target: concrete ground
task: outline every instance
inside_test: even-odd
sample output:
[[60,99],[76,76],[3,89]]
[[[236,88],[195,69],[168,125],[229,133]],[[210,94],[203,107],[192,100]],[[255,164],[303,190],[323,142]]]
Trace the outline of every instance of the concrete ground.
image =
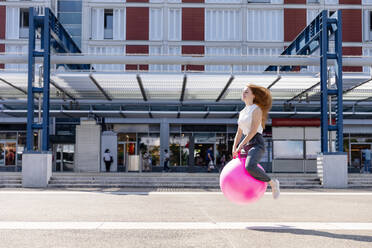
[[230,202],[218,191],[166,189],[162,190],[140,189],[67,189],[57,190],[4,189],[0,191],[0,248],[29,247],[163,247],[298,247],[372,247],[372,189],[354,190],[283,190],[280,198],[274,201],[271,196],[271,192],[267,192],[258,202],[248,205],[236,205]]

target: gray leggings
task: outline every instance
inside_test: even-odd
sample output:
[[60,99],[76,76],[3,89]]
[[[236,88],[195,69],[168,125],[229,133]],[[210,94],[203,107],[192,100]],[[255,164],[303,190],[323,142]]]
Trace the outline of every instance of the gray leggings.
[[[265,151],[264,139],[260,133],[258,133],[250,140],[249,144],[246,144],[243,148],[245,151],[246,160],[245,167],[251,176],[260,181],[267,182],[269,182],[271,179],[264,171],[257,166],[257,165],[261,159]],[[244,156],[244,154],[241,155]]]

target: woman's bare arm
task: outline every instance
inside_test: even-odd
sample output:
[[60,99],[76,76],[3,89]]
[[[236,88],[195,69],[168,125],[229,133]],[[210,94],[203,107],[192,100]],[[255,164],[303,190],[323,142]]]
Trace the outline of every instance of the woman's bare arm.
[[243,140],[239,145],[237,149],[237,152],[239,152],[243,147],[246,144],[254,137],[257,132],[259,126],[262,119],[262,111],[260,108],[256,108],[253,112],[252,116],[252,120],[250,132],[249,133]]

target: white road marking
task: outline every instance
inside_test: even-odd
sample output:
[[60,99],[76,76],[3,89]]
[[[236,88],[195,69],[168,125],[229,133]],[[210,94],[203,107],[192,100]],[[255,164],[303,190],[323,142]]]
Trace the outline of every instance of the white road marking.
[[[222,195],[222,192],[197,192],[199,191],[179,192],[175,191],[171,192],[147,192],[141,191],[137,192],[123,191],[122,192],[118,191],[0,191],[0,195],[15,194],[73,194],[78,194],[76,195],[85,194],[101,194],[124,195]],[[310,195],[319,196],[372,196],[372,192],[281,192],[281,195],[307,195],[312,196]],[[271,192],[265,192],[265,195],[271,195]]]
[[7,230],[11,229],[24,230],[69,230],[73,229],[88,230],[98,230],[102,229],[123,230],[135,229],[140,230],[146,229],[181,230],[194,230],[205,229],[228,230],[244,230],[248,229],[253,230],[263,230],[268,229],[272,230],[289,229],[318,230],[372,230],[372,223],[349,223],[335,222],[331,223],[319,222],[219,222],[215,223],[211,222],[0,222],[0,230]]

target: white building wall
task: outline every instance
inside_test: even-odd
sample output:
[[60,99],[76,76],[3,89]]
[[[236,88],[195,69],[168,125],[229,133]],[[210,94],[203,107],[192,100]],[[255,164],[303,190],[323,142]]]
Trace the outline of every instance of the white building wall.
[[[363,48],[362,52],[363,56],[365,56],[372,57],[372,48],[368,47],[364,47],[366,48]],[[371,68],[372,67],[364,66],[363,68],[363,72],[368,73],[372,74],[370,73],[372,73]]]
[[[89,53],[95,55],[113,55],[111,56],[120,55],[125,55],[125,46],[90,46],[89,49]],[[101,70],[118,71],[124,71],[125,69],[125,65],[115,64],[94,64],[93,66],[96,70],[103,71]]]
[[208,9],[208,7],[205,11],[205,41],[240,41],[242,38],[242,15],[240,9]]
[[[22,45],[10,44],[6,44],[5,47],[5,52],[9,54],[27,55],[28,53],[28,45],[26,44]],[[28,66],[27,64],[5,64],[5,69],[13,70],[18,71],[18,70],[25,71],[27,70]]]
[[[206,46],[205,51],[206,56],[238,56],[242,55],[242,51],[241,47],[207,47]],[[212,72],[232,72],[232,68],[234,72],[238,72],[242,71],[242,66],[233,66],[233,68],[230,67],[232,66],[224,65],[206,65],[205,67],[205,71]]]
[[[181,46],[177,46],[157,45],[153,45],[149,46],[149,54],[152,55],[181,55]],[[180,72],[181,70],[181,65],[158,65],[150,64],[149,67],[149,71],[156,71],[175,72]]]
[[331,5],[335,5],[339,4],[339,1],[337,0],[324,0],[324,3],[327,4]]
[[20,8],[18,7],[14,7],[6,6],[6,39],[19,39],[19,34],[20,22],[19,24],[20,16]]
[[181,8],[169,8],[168,13],[168,40],[173,41],[179,41],[181,40],[182,24],[182,12]]
[[267,10],[257,9],[247,9],[247,41],[262,41],[279,42],[283,42],[284,38],[284,31],[283,10],[272,9]]
[[152,40],[162,40],[163,36],[163,9],[161,8],[150,8],[149,13],[150,11],[149,22],[149,39]]
[[126,36],[126,9],[124,8],[115,8],[113,12],[113,40],[125,40]]
[[91,11],[91,39],[94,40],[103,40],[104,38],[104,8],[92,8]]
[[[283,48],[260,48],[248,47],[247,50],[247,55],[250,56],[259,56],[264,55],[269,56],[280,55],[280,54],[283,50]],[[247,67],[247,71],[252,72],[262,72],[269,66],[265,65],[248,65]]]

